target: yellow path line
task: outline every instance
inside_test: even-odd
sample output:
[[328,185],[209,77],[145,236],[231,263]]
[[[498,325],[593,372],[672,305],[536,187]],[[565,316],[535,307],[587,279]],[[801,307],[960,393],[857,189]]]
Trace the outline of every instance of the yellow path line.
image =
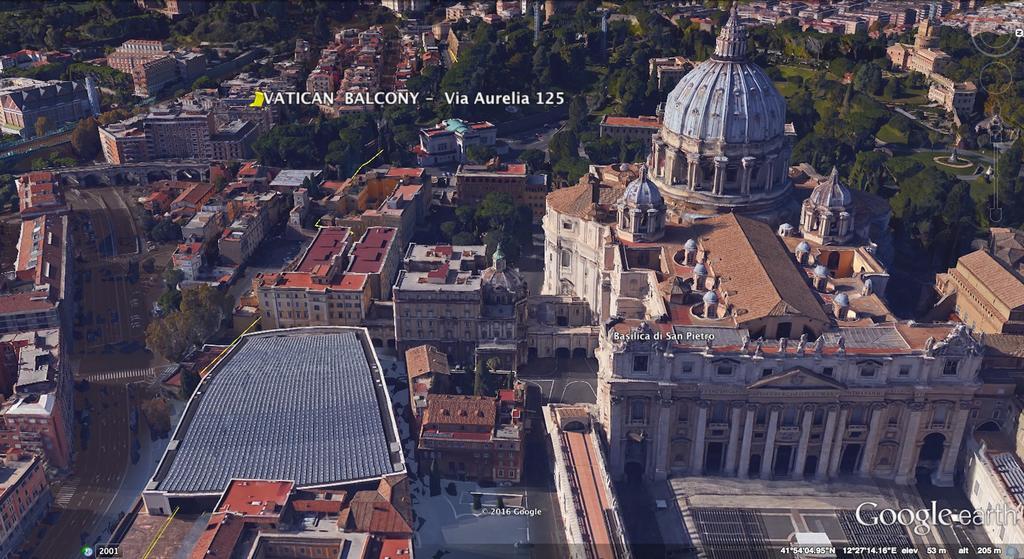
[[165,522],[150,545],[147,549],[146,553],[144,554],[143,559],[148,559],[153,550],[166,529],[177,513],[180,509],[180,507],[176,507],[170,516]]

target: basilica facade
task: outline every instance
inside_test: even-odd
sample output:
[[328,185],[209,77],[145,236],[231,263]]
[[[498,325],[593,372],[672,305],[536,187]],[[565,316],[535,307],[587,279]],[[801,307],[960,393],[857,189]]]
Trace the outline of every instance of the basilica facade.
[[[545,218],[545,269],[542,293],[584,300],[601,327],[597,351],[599,419],[608,443],[611,476],[662,479],[674,475],[716,475],[784,479],[825,479],[846,475],[873,476],[907,484],[924,475],[939,485],[951,485],[963,439],[984,423],[1008,415],[1000,398],[981,398],[981,346],[976,336],[961,324],[900,321],[892,313],[885,298],[890,276],[855,220],[857,199],[835,171],[819,180],[801,205],[796,199],[789,166],[790,140],[785,121],[785,104],[764,73],[746,58],[746,32],[735,12],[718,39],[715,55],[682,78],[667,100],[663,128],[653,137],[653,150],[645,165],[596,166],[576,185],[549,193]],[[796,226],[777,219],[790,214]]]

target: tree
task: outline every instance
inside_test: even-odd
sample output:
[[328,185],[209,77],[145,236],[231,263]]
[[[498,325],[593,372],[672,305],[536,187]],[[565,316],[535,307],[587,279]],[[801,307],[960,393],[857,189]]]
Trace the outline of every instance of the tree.
[[151,430],[156,434],[161,437],[169,433],[171,428],[171,410],[167,401],[163,398],[153,398],[142,403],[141,407],[142,411]]
[[902,94],[902,85],[898,79],[894,78],[891,78],[887,80],[883,93],[885,97],[895,100],[899,98]]
[[574,97],[570,103],[568,116],[567,127],[572,130],[577,132],[581,132],[585,130],[588,124],[588,115],[589,111],[584,96],[580,95]]
[[203,75],[194,80],[191,86],[191,90],[205,89],[209,89],[216,88],[218,85],[216,81],[206,75]]
[[49,27],[46,32],[45,39],[45,43],[48,48],[52,50],[57,50],[61,49],[64,43],[64,34],[62,30],[53,27]]
[[488,396],[490,391],[491,376],[486,363],[482,360],[478,359],[476,365],[474,380],[474,395],[479,396]]
[[73,149],[80,159],[85,162],[90,162],[94,160],[100,152],[100,146],[97,123],[93,116],[80,121],[73,130],[71,136],[71,144]]
[[169,219],[164,218],[160,220],[153,228],[151,232],[151,236],[154,241],[161,242],[177,241],[181,239],[181,227]]
[[50,122],[48,118],[44,116],[39,116],[35,121],[34,125],[34,129],[36,136],[42,136],[46,134],[50,129]]
[[545,166],[546,155],[543,151],[535,149],[526,149],[519,154],[519,160],[527,164],[529,170],[535,172],[544,168]]
[[184,274],[180,269],[169,266],[165,270],[163,276],[164,281],[168,289],[173,289],[177,287],[184,278]]
[[493,146],[487,146],[476,144],[467,147],[466,154],[467,159],[472,163],[481,164],[485,163],[496,155],[496,152]]
[[853,82],[854,88],[862,92],[874,95],[878,94],[882,86],[882,79],[881,68],[872,63],[865,63],[858,67],[854,75]]

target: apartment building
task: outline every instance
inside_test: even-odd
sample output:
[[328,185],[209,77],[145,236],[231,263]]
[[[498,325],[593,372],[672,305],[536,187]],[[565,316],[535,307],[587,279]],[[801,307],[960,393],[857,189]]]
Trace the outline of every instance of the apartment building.
[[8,557],[18,549],[27,536],[46,513],[53,498],[45,473],[43,462],[37,457],[26,453],[15,452],[4,458],[0,470],[0,515],[4,519],[0,526],[0,557]]
[[496,158],[483,165],[464,164],[460,166],[454,178],[456,193],[460,204],[473,205],[480,204],[489,193],[504,193],[512,197],[516,204],[529,206],[536,221],[542,219],[546,210],[547,174],[529,174],[526,163],[504,163]]
[[35,453],[45,458],[50,466],[64,470],[70,465],[74,438],[73,424],[74,420],[72,374],[69,364],[62,354],[60,329],[55,328],[21,332],[0,337],[0,341],[9,342],[17,348],[18,362],[18,376],[14,386],[14,394],[0,405],[0,449],[7,453],[23,451]]
[[69,209],[63,191],[55,174],[49,171],[34,171],[20,176],[14,180],[18,193],[20,216],[24,219],[32,219],[44,215],[66,213]]
[[42,216],[22,222],[14,274],[0,294],[0,333],[8,333],[59,327],[70,319],[70,311],[63,308],[71,303],[65,300],[67,288],[67,278],[71,277],[73,262],[67,215],[51,215]]
[[218,247],[221,260],[231,265],[239,266],[244,264],[263,241],[270,229],[278,223],[286,213],[285,195],[275,191],[258,194],[247,193],[235,198],[231,203],[238,208],[237,217],[225,229],[218,242]]
[[172,255],[172,263],[173,267],[181,271],[185,281],[196,281],[205,262],[205,250],[206,246],[205,242],[193,241],[178,244],[175,251]]
[[217,131],[211,113],[186,110],[175,107],[153,108],[149,113],[99,128],[100,141],[106,161],[113,164],[119,164],[171,158],[188,159],[211,159],[215,156],[211,139]]
[[161,41],[136,39],[127,41],[107,56],[107,63],[110,67],[131,75],[133,83],[135,95],[145,97],[151,96],[175,81],[188,81],[201,75],[206,66],[205,54],[192,52],[175,52],[166,48]]

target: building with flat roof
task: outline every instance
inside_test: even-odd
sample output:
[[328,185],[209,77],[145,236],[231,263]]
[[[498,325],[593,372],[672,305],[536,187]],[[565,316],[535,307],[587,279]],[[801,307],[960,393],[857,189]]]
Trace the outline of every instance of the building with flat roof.
[[481,203],[489,193],[501,193],[508,194],[516,204],[530,207],[535,220],[539,221],[545,213],[545,201],[548,190],[547,175],[539,174],[529,174],[526,163],[505,163],[496,158],[482,165],[464,164],[460,166],[454,177],[454,182],[459,203],[465,205],[476,205]]
[[15,393],[0,405],[0,450],[6,453],[32,452],[44,457],[47,463],[54,468],[63,469],[70,465],[74,439],[72,379],[69,360],[62,354],[60,329],[48,329],[0,336],[0,341],[13,347],[17,354],[17,378],[13,388]]
[[0,515],[4,519],[0,524],[0,556],[7,557],[17,550],[26,537],[46,513],[53,498],[45,473],[44,463],[35,456],[15,452],[4,458],[0,470]]
[[496,141],[497,128],[492,123],[484,121],[474,122],[468,122],[455,118],[442,121],[432,128],[421,129],[419,133],[419,143],[411,148],[417,158],[417,165],[421,167],[465,162],[466,149],[472,145],[493,146]]
[[396,343],[400,352],[422,344],[434,345],[458,362],[472,364],[477,357],[480,344],[491,344],[493,351],[510,356],[512,361],[502,369],[515,370],[519,362],[525,361],[526,351],[527,286],[517,271],[507,268],[503,252],[499,248],[493,255],[493,265],[486,268],[486,251],[483,245],[459,246],[410,244],[406,252],[403,270],[399,272],[393,291]]
[[206,375],[189,401],[159,466],[142,495],[149,514],[169,514],[180,505],[183,512],[209,510],[232,479],[290,480],[297,489],[343,489],[348,485],[404,477],[406,468],[391,403],[380,365],[365,329],[342,327],[314,327],[264,331],[243,336]]

